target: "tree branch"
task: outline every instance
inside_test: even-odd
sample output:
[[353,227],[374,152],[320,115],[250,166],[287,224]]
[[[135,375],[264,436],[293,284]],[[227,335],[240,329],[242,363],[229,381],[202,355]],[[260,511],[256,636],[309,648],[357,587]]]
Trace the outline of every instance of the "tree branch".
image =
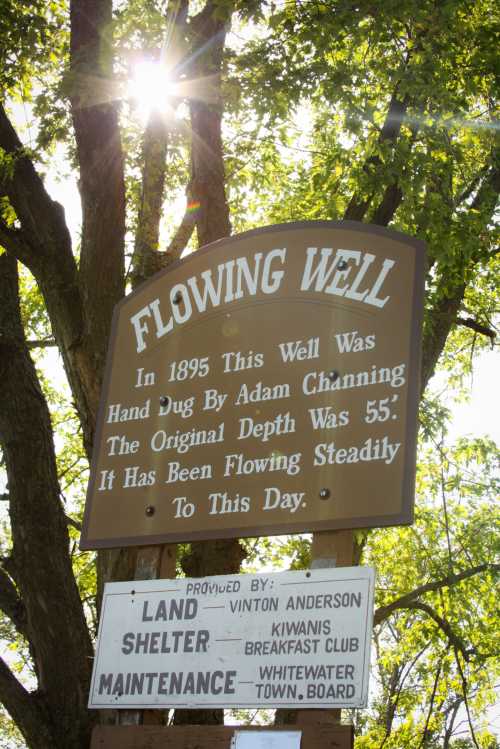
[[229,5],[223,9],[211,0],[207,0],[206,4],[201,12],[193,18],[192,25],[194,33],[192,60],[192,76],[205,81],[205,87],[209,88],[209,102],[205,91],[204,100],[192,98],[189,103],[190,109],[192,136],[191,149],[191,181],[190,185],[193,201],[200,203],[195,216],[199,244],[204,245],[230,235],[231,231],[228,206],[225,191],[223,150],[221,133],[222,113],[221,74],[224,45],[227,29],[233,8]]
[[0,102],[0,146],[11,160],[10,170],[2,175],[2,189],[7,196],[21,225],[21,230],[6,232],[3,227],[3,238],[13,243],[7,249],[16,254],[15,238],[21,238],[22,244],[18,242],[17,250],[22,250],[21,260],[31,269],[35,276],[40,272],[41,264],[49,258],[57,255],[59,272],[72,275],[76,270],[71,250],[71,241],[64,217],[64,212],[60,204],[51,200],[31,160],[28,156],[2,104]]
[[[463,701],[463,699],[459,699],[455,700],[451,707],[446,712],[446,718],[445,731],[443,739],[443,749],[449,749],[451,736],[452,736],[454,725],[459,708]],[[451,712],[451,716],[448,722],[448,716]]]
[[142,151],[143,158],[142,181],[142,187],[132,263],[131,281],[134,289],[153,274],[160,268],[160,261],[158,252],[159,240],[159,230],[163,200],[166,165],[167,143],[167,130],[165,118],[159,113],[153,113],[150,117],[144,133]]
[[472,740],[476,749],[480,749],[476,738],[471,716],[468,697],[468,686],[466,677],[462,667],[457,649],[455,647],[455,659],[460,676],[461,680],[462,690],[463,697],[467,715],[468,722]]
[[371,223],[382,226],[387,226],[392,219],[403,198],[403,192],[398,183],[394,183],[387,186],[381,201],[371,217],[370,222]]
[[456,207],[461,205],[467,201],[480,184],[482,179],[486,176],[489,170],[489,166],[487,163],[472,179],[470,183],[454,201]]
[[389,738],[392,731],[392,725],[398,706],[399,700],[407,678],[408,678],[413,668],[417,662],[429,647],[431,643],[427,643],[414,657],[407,665],[405,672],[404,667],[401,671],[401,677],[393,703],[387,707],[386,732],[383,740],[379,748],[382,749]]
[[[369,219],[370,223],[383,226],[387,226],[393,218],[395,213],[401,204],[404,196],[403,191],[400,185],[400,178],[396,177],[394,181],[386,186],[381,200]],[[410,148],[413,147],[419,128],[419,123],[413,123],[411,127],[411,133]],[[402,178],[406,175],[407,168],[405,166],[402,171]]]
[[[384,123],[377,141],[379,145],[386,143],[395,144],[400,132],[410,101],[407,95],[401,100],[395,91],[390,102]],[[366,197],[362,197],[356,192],[352,197],[344,215],[344,220],[363,220],[375,193],[375,189]],[[397,202],[399,189],[397,185],[392,185],[384,197],[383,203],[376,212],[380,214],[377,223],[384,221],[389,212],[390,206]],[[369,157],[363,167],[363,171],[369,175],[374,169],[382,165],[380,157],[376,154]]]
[[500,571],[500,564],[485,563],[453,575],[449,575],[436,581],[422,585],[405,595],[399,598],[387,605],[379,607],[375,612],[374,617],[374,626],[378,625],[392,614],[394,610],[407,608],[417,599],[426,593],[436,591],[442,588],[454,586],[460,582],[469,578],[485,572],[496,572]]
[[0,657],[0,700],[18,727],[32,749],[45,749],[53,744],[53,738],[50,734],[44,714],[36,701],[36,697],[28,692],[16,678],[6,664],[4,660]]
[[[8,250],[29,268],[35,277],[44,298],[54,335],[61,352],[67,374],[82,424],[87,455],[91,454],[92,438],[99,400],[100,386],[93,349],[95,341],[91,335],[84,336],[85,324],[84,316],[90,314],[83,306],[76,263],[72,253],[70,236],[65,221],[63,207],[50,199],[39,176],[27,155],[4,109],[0,103],[0,146],[12,160],[11,169],[2,177],[2,189],[7,196],[21,225],[14,236],[11,229],[8,233],[3,229],[2,239],[6,240]],[[96,286],[103,287],[104,272]],[[108,335],[107,327],[105,332],[101,330],[101,338]]]
[[[159,229],[161,217],[165,184],[168,137],[167,118],[161,114],[152,112],[144,132],[142,148],[142,188],[130,277],[133,288],[173,261],[174,254],[170,247],[166,252],[159,253]],[[169,4],[166,15],[165,24],[167,31],[165,44],[160,52],[160,57],[167,56],[173,68],[170,76],[179,81],[181,72],[186,74],[187,60],[191,60],[191,56],[186,57],[187,49],[186,36],[190,28],[187,23],[189,0],[177,0]],[[175,248],[182,242],[184,233],[180,233],[184,221],[173,240],[177,240]],[[173,111],[180,102],[179,98],[172,106]],[[190,21],[196,25],[196,17]],[[190,238],[193,227],[185,242]],[[184,249],[185,243],[179,253]]]
[[420,610],[427,614],[437,625],[447,637],[451,645],[462,654],[465,660],[468,661],[471,653],[467,648],[465,644],[453,630],[450,623],[445,619],[437,614],[437,612],[429,605],[422,602],[414,602],[406,605],[405,608],[411,610]]
[[181,257],[183,251],[187,245],[194,231],[196,224],[194,213],[190,211],[188,207],[179,226],[170,242],[165,254],[166,260],[165,264],[173,262]]
[[65,517],[67,524],[67,525],[72,527],[79,532],[83,531],[82,530],[82,522],[78,521],[65,513]]
[[12,229],[6,226],[0,217],[0,244],[5,250],[9,252],[26,265],[29,258],[29,253],[26,252],[26,248],[23,240],[23,236],[21,231],[17,229]]
[[26,613],[24,605],[18,594],[17,590],[10,577],[3,568],[0,567],[0,608],[12,622],[17,630],[23,637],[27,638],[26,623]]
[[[424,330],[421,384],[421,391],[423,392],[432,376],[451,329],[456,322],[468,284],[472,280],[475,265],[483,259],[484,255],[479,248],[471,258],[468,252],[463,254],[462,267],[457,268],[453,275],[458,280],[454,281],[450,278],[449,268],[445,268],[438,283],[435,295],[436,301],[433,308],[428,315]],[[486,227],[494,213],[500,191],[500,152],[497,148],[491,155],[491,166],[474,199],[468,212],[456,229],[458,235],[456,241],[463,242],[467,237],[472,241]]]
[[439,681],[441,675],[442,665],[442,660],[439,660],[438,667],[435,676],[434,683],[428,710],[425,724],[421,740],[417,748],[418,749],[422,749],[427,742],[429,725],[430,721],[433,711],[435,698]]
[[467,285],[463,280],[451,285],[447,277],[442,279],[440,284],[446,291],[442,295],[438,292],[438,300],[433,307],[424,330],[422,349],[421,393],[423,393],[429,381],[433,375],[439,358],[443,350],[450,332],[457,318],[465,293]]
[[57,342],[53,339],[45,339],[41,340],[31,340],[25,341],[29,349],[46,348],[57,346]]
[[495,331],[488,327],[478,322],[472,318],[462,318],[458,317],[456,321],[457,324],[468,328],[476,332],[489,338],[493,343],[497,335]]
[[112,0],[70,0],[71,41],[70,46],[70,71],[67,82],[80,169],[80,191],[82,203],[82,235],[79,279],[82,292],[86,333],[92,341],[93,373],[87,374],[94,379],[92,417],[95,421],[104,367],[111,320],[115,305],[124,295],[125,190],[121,141],[116,103],[111,96],[113,76],[109,35],[112,22]]

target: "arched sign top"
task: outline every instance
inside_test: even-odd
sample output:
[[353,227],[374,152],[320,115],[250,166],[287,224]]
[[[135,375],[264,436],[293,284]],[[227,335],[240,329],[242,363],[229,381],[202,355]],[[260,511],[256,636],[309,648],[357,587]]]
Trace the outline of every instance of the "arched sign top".
[[424,244],[400,233],[355,222],[318,222],[279,224],[212,243],[156,275],[116,306],[82,537],[82,549],[218,537],[261,535],[408,523],[412,518],[423,286]]

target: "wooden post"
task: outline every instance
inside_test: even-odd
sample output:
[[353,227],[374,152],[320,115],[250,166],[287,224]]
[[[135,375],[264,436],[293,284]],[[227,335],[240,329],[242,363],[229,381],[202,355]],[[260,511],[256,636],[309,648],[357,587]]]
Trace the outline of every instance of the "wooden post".
[[[176,578],[176,544],[141,547],[137,550],[136,568],[135,568],[134,580],[171,579]],[[117,710],[116,724],[125,726],[140,725],[163,725],[164,710]]]
[[[273,730],[278,731],[294,730],[294,726],[284,726],[280,728],[239,726],[188,725],[190,726],[98,726],[94,730],[90,749],[230,749],[231,740],[236,730],[240,730],[256,732]],[[311,725],[295,728],[302,731],[301,749],[347,749],[352,747],[351,731],[348,726],[321,725],[315,726]]]
[[[354,560],[354,532],[350,530],[341,530],[339,531],[331,531],[317,532],[313,534],[311,569],[338,567],[351,566]],[[333,709],[301,709],[297,711],[296,722],[297,727],[312,726],[340,725],[341,717],[341,709],[335,708]],[[351,745],[345,744],[342,749],[346,748]]]
[[341,530],[339,531],[327,531],[317,532],[313,534],[312,552],[311,553],[312,560],[311,567],[315,569],[329,567],[338,567],[351,566],[354,561],[354,532],[351,530]]

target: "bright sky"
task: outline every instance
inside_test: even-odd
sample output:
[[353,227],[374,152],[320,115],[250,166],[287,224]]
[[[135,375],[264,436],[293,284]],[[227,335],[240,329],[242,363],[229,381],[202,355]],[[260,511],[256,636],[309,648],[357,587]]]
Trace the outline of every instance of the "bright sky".
[[462,436],[490,436],[500,446],[500,410],[498,394],[498,385],[500,377],[500,353],[496,350],[483,352],[475,361],[471,387],[471,402],[453,405],[453,420],[450,428],[449,437],[450,441]]

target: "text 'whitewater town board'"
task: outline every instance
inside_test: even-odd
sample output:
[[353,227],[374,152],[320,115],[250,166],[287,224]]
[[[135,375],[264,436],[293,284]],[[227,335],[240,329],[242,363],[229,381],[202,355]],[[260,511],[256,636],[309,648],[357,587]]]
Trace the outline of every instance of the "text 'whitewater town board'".
[[373,615],[374,571],[366,566],[270,574],[221,576],[211,578],[140,581],[106,584],[89,703],[91,708],[220,707],[361,707],[366,705],[368,685],[369,654]]
[[82,537],[82,548],[145,543],[409,523],[412,518],[423,274],[423,245],[400,234],[360,224],[317,222],[273,227],[215,243],[157,276],[119,304],[116,310]]

